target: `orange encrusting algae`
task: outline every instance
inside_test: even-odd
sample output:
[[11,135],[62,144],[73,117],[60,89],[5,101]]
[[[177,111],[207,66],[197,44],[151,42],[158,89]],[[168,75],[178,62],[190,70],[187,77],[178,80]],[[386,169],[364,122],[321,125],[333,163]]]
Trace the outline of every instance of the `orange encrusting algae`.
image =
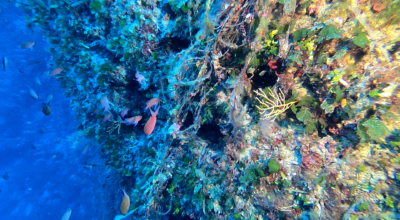
[[120,211],[122,215],[126,215],[128,213],[130,205],[130,201],[129,197],[124,190],[122,190],[124,194],[124,196],[121,202]]
[[144,128],[144,132],[146,135],[150,135],[153,132],[157,119],[156,117],[158,113],[160,107],[159,106],[156,112],[154,112],[150,109],[152,115],[146,123]]

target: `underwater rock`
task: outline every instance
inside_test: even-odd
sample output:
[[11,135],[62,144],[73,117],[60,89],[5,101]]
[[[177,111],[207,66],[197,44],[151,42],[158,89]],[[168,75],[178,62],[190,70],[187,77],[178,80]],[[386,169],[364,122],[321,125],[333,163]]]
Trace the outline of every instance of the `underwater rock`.
[[[69,97],[83,136],[94,137],[101,145],[109,167],[116,169],[126,180],[132,208],[120,212],[137,218],[145,217],[152,219],[177,216],[205,219],[299,218],[352,219],[383,215],[400,200],[396,193],[400,166],[397,151],[400,145],[399,100],[400,94],[399,59],[399,3],[395,1],[194,1],[190,0],[172,1],[117,1],[111,2],[92,0],[88,4],[60,2],[50,8],[45,5],[21,5],[27,14],[27,25],[40,27],[50,43],[53,71],[43,76],[55,76]],[[360,211],[356,209],[367,200],[371,210]],[[149,118],[145,124],[139,123],[141,116]],[[264,174],[267,167],[271,175]]]

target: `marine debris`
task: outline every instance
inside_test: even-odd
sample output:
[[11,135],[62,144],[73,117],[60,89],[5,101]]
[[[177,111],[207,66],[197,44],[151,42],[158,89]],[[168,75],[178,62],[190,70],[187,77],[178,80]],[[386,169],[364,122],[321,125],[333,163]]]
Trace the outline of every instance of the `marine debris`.
[[[122,212],[135,218],[162,219],[176,215],[200,219],[397,219],[400,206],[399,186],[400,176],[400,105],[400,30],[400,1],[332,0],[327,1],[311,0],[188,0],[166,1],[157,0],[117,1],[98,0],[80,1],[69,0],[30,1],[20,5],[27,14],[27,27],[39,26],[50,43],[54,69],[51,74],[63,87],[80,124],[78,129],[82,136],[95,138],[108,160],[107,165],[126,177],[129,207]],[[146,122],[132,117],[142,115]],[[124,217],[115,212],[117,220]]]

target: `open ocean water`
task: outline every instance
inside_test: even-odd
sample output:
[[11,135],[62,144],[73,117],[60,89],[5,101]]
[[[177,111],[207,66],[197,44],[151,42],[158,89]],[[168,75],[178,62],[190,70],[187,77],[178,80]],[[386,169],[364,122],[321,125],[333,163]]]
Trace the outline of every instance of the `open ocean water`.
[[[35,29],[31,30],[24,25],[24,13],[12,3],[0,2],[1,9],[0,16],[0,58],[6,57],[8,61],[8,67],[6,71],[1,70],[0,85],[1,106],[0,111],[0,172],[2,176],[0,180],[0,220],[7,220],[31,219],[33,220],[60,219],[68,209],[72,210],[71,219],[111,219],[118,208],[118,204],[112,198],[120,200],[122,195],[118,188],[117,178],[114,173],[106,170],[99,146],[88,140],[80,140],[74,145],[75,132],[77,125],[72,111],[69,106],[69,99],[65,97],[59,83],[53,79],[42,75],[47,70],[51,70],[47,63],[51,58],[46,49],[47,45],[39,31]],[[47,100],[48,95],[54,95],[50,103],[51,113],[48,117],[42,113],[42,103]],[[32,49],[23,50],[18,46],[25,41],[35,41],[35,45]],[[28,86],[36,92],[39,98],[38,100],[31,98],[28,91]],[[41,85],[35,83],[37,76]],[[87,153],[83,152],[88,145]]]

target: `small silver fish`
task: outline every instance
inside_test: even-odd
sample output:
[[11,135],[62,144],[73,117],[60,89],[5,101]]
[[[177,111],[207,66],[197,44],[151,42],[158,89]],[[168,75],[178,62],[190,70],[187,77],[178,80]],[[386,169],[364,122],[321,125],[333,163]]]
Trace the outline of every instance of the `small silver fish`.
[[51,94],[47,96],[47,100],[46,103],[51,103],[49,102],[53,99],[53,95]]
[[8,67],[8,62],[6,57],[3,57],[3,70],[6,71]]
[[31,98],[38,100],[38,96],[34,90],[29,87],[28,86],[30,97],[31,95]]
[[43,78],[48,78],[50,73],[50,71],[46,70],[48,71],[44,71],[42,75]]
[[37,76],[35,82],[37,85],[41,85],[41,83],[38,77]]
[[72,210],[70,209],[68,209],[64,214],[62,217],[62,220],[69,220],[72,213]]

